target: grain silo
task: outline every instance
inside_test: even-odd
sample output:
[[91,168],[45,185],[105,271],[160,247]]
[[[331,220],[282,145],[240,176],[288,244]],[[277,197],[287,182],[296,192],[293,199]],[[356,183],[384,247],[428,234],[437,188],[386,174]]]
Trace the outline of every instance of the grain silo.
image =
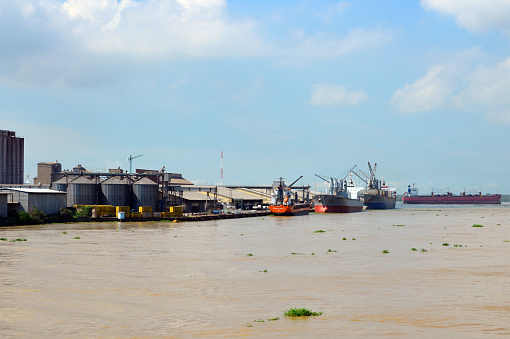
[[52,189],[57,191],[66,192],[67,192],[68,182],[70,182],[72,179],[73,178],[63,177],[58,180],[52,183],[51,188]]
[[111,177],[101,183],[101,199],[100,204],[104,205],[123,206],[129,206],[129,198],[130,186],[126,180],[122,180],[117,177]]
[[[84,176],[80,176],[75,179],[69,182],[67,186],[67,204],[69,207],[75,205],[94,205],[98,204],[99,200],[99,184],[97,184],[95,180],[88,178]],[[66,178],[63,178],[54,183],[56,184]]]
[[137,212],[140,206],[151,206],[153,211],[157,211],[158,203],[158,185],[153,181],[147,178],[142,178],[133,184],[133,189],[131,203],[131,208],[135,209]]

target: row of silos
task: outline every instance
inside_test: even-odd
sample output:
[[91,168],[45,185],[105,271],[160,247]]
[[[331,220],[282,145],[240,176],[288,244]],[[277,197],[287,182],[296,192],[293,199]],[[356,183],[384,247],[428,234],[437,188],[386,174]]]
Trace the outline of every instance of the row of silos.
[[52,188],[59,191],[63,191],[67,192],[67,206],[70,207],[74,205],[100,205],[129,206],[137,211],[140,206],[151,206],[155,212],[158,206],[158,184],[147,178],[143,178],[133,183],[127,180],[114,176],[107,179],[99,183],[95,179],[91,179],[85,176],[80,176],[74,179],[64,177],[53,183]]

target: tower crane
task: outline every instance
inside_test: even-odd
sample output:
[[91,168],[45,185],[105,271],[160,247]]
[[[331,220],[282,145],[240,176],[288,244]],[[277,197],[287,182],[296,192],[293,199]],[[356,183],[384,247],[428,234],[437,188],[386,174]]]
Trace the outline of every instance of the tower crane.
[[130,172],[128,173],[132,173],[132,160],[136,158],[138,158],[144,155],[142,154],[135,156],[130,155],[127,159],[130,163]]

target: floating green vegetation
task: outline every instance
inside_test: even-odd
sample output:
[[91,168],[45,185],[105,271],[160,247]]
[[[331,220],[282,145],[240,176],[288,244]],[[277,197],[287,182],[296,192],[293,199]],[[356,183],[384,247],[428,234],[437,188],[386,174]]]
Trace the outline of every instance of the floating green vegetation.
[[244,234],[239,234],[242,236],[244,236]]
[[249,327],[253,327],[253,325],[248,323],[244,326]]
[[352,238],[353,241],[357,240],[355,239],[357,238]]
[[397,224],[399,225],[393,225],[391,226],[401,227],[405,227],[405,225],[401,224],[403,225]]
[[328,252],[337,252],[339,251],[335,250],[328,249]]
[[66,234],[68,233],[64,231],[64,232],[61,233]]
[[11,242],[19,242],[28,241],[26,239],[22,238],[18,238],[10,241]]
[[421,248],[421,252],[427,252],[427,250],[423,248]]
[[80,237],[75,237],[72,239],[80,239]]
[[259,320],[254,320],[254,322],[265,322],[265,320],[261,319]]
[[479,224],[475,224],[471,227],[484,227],[484,226]]
[[[510,242],[510,240],[505,240],[502,242]],[[2,240],[1,238],[0,240]]]
[[7,241],[7,239],[5,238],[0,238],[0,241]]
[[312,233],[324,233],[327,231],[321,230],[317,230]]
[[293,255],[304,255],[304,253],[291,252],[290,254]]
[[449,246],[449,243],[443,243],[442,246]]
[[417,249],[415,248],[410,249],[413,251],[417,251]]
[[268,272],[267,269],[262,270],[264,271],[258,271],[260,272],[267,273]]
[[386,253],[385,254],[390,252],[387,250],[383,250],[382,253]]
[[274,317],[276,318],[267,319],[267,321],[276,321],[280,319],[279,317]]
[[253,256],[253,254],[249,253],[248,252],[247,256]]
[[314,312],[305,308],[299,308],[301,309],[296,308],[292,308],[290,309],[285,311],[284,314],[286,316],[292,317],[311,316],[318,316],[322,315],[322,312]]
[[342,240],[346,240],[348,239],[344,237],[343,239],[342,237]]
[[315,255],[313,251],[311,254],[311,255]]
[[452,246],[457,247],[463,247],[463,245],[455,244]]

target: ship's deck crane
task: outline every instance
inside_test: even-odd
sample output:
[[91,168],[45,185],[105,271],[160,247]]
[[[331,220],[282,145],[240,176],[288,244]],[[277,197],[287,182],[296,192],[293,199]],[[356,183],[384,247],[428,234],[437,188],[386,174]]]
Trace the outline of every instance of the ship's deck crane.
[[128,173],[132,173],[132,160],[136,158],[138,158],[144,155],[142,154],[135,156],[130,155],[127,159],[130,163],[130,172]]

